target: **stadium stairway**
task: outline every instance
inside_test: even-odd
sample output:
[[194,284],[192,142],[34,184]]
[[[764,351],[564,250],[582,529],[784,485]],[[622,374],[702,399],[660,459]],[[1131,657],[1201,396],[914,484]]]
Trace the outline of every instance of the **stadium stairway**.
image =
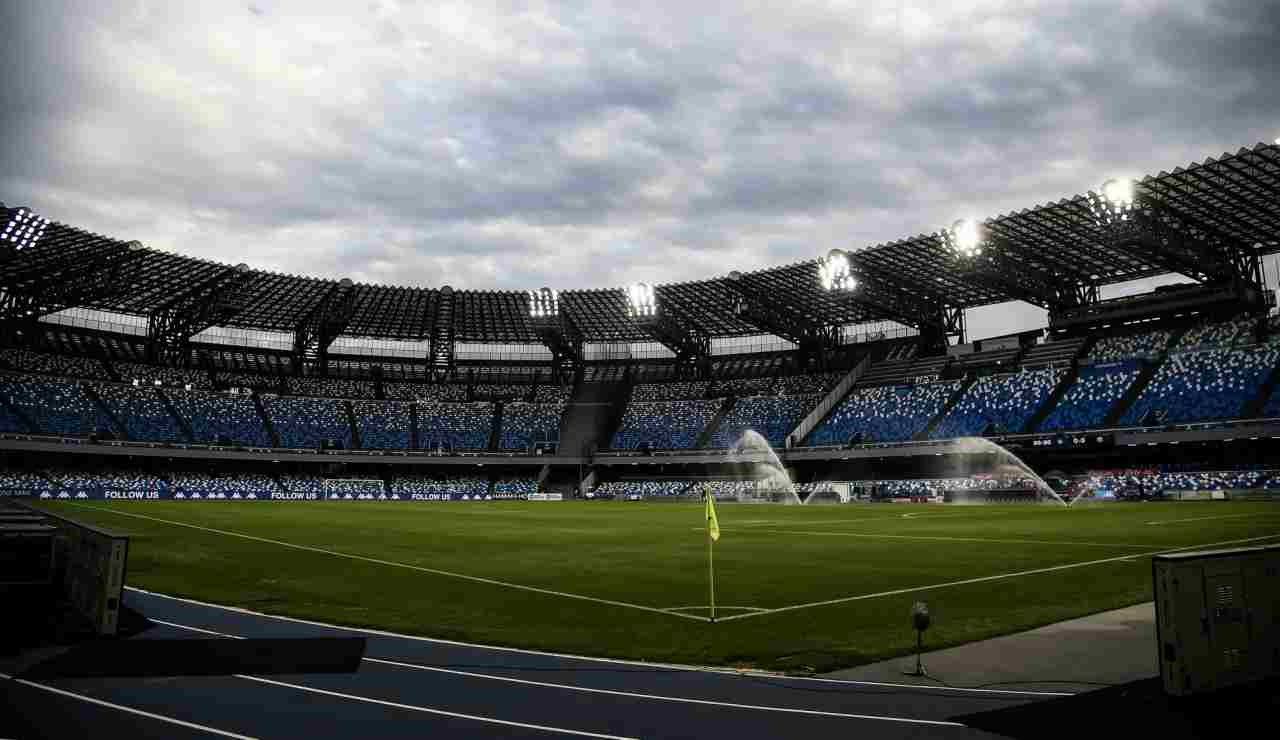
[[1035,412],[1028,419],[1021,431],[1023,433],[1035,433],[1041,424],[1057,405],[1068,390],[1075,384],[1079,374],[1079,364],[1073,360],[1069,368],[1049,395]]
[[838,382],[830,389],[824,397],[797,425],[791,434],[795,441],[795,446],[802,446],[808,443],[808,438],[814,430],[823,425],[827,420],[842,404],[845,398],[872,365],[872,354],[868,353]]
[[252,395],[252,400],[271,442],[273,448],[280,448],[279,436],[275,429],[258,393],[255,390]]
[[1260,387],[1258,394],[1246,404],[1243,414],[1244,418],[1257,418],[1261,416],[1263,409],[1280,380],[1280,365],[1276,365]]
[[700,433],[695,442],[694,449],[705,449],[716,431],[717,431],[724,418],[736,404],[738,398],[734,396],[727,396],[723,400],[716,414]]
[[495,401],[490,434],[486,449],[489,451],[498,451],[501,439],[501,434],[504,412],[504,401]]
[[412,449],[420,449],[419,441],[419,429],[417,407],[416,403],[409,403],[410,421],[410,445]]
[[351,400],[345,400],[341,402],[350,427],[351,437],[351,448],[356,449],[361,449],[362,447],[358,425]]
[[966,376],[957,388],[948,398],[938,413],[928,421],[923,431],[914,436],[914,439],[921,440],[929,439],[932,433],[959,400],[964,397],[969,388],[976,382],[977,377],[971,373]]
[[105,416],[111,424],[113,428],[112,430],[118,439],[125,440],[129,439],[124,426],[119,419],[104,403],[92,384],[85,383],[81,385],[83,393],[94,405],[101,416]]
[[176,422],[186,441],[190,443],[195,441],[195,435],[188,421],[179,414],[177,410],[173,405],[168,395],[164,393],[162,389],[157,387],[154,391],[161,401],[169,414]]
[[588,454],[601,447],[607,447],[623,416],[631,396],[633,383],[629,372],[619,381],[581,381],[577,383],[562,415],[559,447],[561,454],[572,456]]

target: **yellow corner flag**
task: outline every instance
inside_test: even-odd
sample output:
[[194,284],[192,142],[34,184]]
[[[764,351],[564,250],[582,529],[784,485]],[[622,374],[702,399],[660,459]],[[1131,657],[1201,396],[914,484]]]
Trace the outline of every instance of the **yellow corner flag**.
[[719,526],[714,504],[714,498],[708,485],[703,487],[706,501],[706,517],[709,537],[714,541],[718,541],[720,534]]

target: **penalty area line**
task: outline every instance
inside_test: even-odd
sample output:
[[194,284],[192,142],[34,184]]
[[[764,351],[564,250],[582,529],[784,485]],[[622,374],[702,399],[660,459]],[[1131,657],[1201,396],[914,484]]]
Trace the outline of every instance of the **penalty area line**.
[[1280,538],[1280,534],[1195,545],[1164,550],[1157,552],[1125,555],[1016,572],[913,587],[875,593],[858,595],[775,608],[766,611],[726,616],[716,621],[724,622],[815,607],[833,605],[890,596],[916,593],[929,590],[987,582],[1023,576],[1054,572],[1088,566],[1122,561],[1138,557],[1145,557],[1243,543]]
[[1162,546],[1138,545],[1076,541],[1062,541],[978,538],[924,535],[904,535],[858,532],[834,532],[822,531],[767,529],[754,528],[751,532],[761,532],[769,534],[792,534],[797,535],[866,538],[964,542],[1002,544],[1017,544],[1059,546],[1082,546],[1127,549],[1159,550]]
[[157,522],[232,537],[271,544],[288,548],[381,565],[406,569],[446,577],[540,594],[638,610],[697,621],[711,621],[706,617],[675,612],[659,608],[542,588],[404,563],[303,545],[226,530],[207,527],[145,515],[114,510],[110,508],[71,503],[74,507]]
[[1157,520],[1145,522],[1145,524],[1155,526],[1162,525],[1211,520],[1242,518],[1262,518],[1278,516],[1279,514],[1270,512],[1268,513],[1256,513],[1183,518]]

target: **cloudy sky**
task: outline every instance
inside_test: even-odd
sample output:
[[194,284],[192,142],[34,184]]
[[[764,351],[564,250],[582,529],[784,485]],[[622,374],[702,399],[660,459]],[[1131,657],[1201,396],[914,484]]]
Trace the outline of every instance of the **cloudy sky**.
[[[1049,2],[664,2],[370,2],[44,0],[1,4],[0,201],[32,206],[47,217],[150,246],[273,270],[399,284],[477,288],[602,287],[689,279],[807,259],[836,246],[854,249],[935,229],[962,216],[984,217],[1085,191],[1112,175],[1152,172],[1280,136],[1280,1],[1069,0]],[[1038,323],[1036,311],[979,311],[969,318],[976,337]]]

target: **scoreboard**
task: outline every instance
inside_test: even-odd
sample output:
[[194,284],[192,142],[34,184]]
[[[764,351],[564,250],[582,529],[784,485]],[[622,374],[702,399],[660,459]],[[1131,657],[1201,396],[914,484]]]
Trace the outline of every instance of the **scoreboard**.
[[1108,449],[1114,447],[1114,435],[1109,433],[1084,432],[1067,434],[1046,434],[1033,437],[1007,441],[1004,446],[1011,447],[1027,448],[1035,450],[1067,449]]

